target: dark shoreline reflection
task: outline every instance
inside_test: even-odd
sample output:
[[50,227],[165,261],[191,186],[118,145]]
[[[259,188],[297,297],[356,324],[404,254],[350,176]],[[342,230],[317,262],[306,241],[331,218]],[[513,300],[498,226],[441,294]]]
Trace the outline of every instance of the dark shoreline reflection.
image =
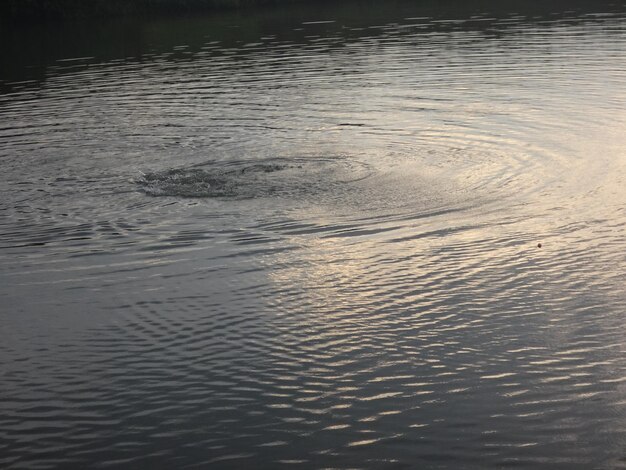
[[[395,1],[391,2],[343,1],[336,5],[323,2],[316,4],[295,4],[276,7],[252,8],[234,12],[202,13],[195,17],[153,18],[131,18],[54,22],[5,24],[0,27],[0,71],[0,91],[5,93],[25,87],[41,86],[47,76],[83,70],[91,65],[121,60],[141,62],[170,52],[169,60],[191,60],[200,51],[207,52],[206,44],[216,42],[215,53],[228,49],[241,56],[256,53],[256,49],[247,49],[244,45],[262,42],[283,42],[293,44],[309,44],[312,35],[342,38],[334,47],[343,47],[345,43],[380,34],[397,24],[406,25],[398,34],[413,34],[417,28],[422,33],[461,31],[480,31],[487,37],[514,34],[520,24],[530,25],[558,21],[572,23],[605,21],[604,14],[615,15],[625,12],[626,5],[611,0],[589,1],[555,1],[543,2],[482,0],[469,2],[462,1],[424,2]],[[176,50],[179,45],[185,45],[184,50]]]

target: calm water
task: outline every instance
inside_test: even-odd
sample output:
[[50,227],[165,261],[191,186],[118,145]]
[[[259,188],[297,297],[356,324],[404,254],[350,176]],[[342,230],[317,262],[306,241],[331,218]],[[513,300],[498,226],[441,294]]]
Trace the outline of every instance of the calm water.
[[626,469],[626,5],[589,1],[536,7],[508,2],[377,3],[303,6],[197,18],[9,28],[0,31],[0,468],[516,468]]

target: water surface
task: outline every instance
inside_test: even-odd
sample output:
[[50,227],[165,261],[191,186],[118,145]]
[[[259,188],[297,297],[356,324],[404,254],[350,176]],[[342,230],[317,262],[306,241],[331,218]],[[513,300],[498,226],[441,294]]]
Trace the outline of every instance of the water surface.
[[626,468],[626,365],[624,329],[626,296],[626,11],[620,2],[554,2],[540,7],[513,2],[342,4],[297,6],[195,18],[124,20],[107,23],[3,27],[0,61],[0,323],[0,465],[4,468]]

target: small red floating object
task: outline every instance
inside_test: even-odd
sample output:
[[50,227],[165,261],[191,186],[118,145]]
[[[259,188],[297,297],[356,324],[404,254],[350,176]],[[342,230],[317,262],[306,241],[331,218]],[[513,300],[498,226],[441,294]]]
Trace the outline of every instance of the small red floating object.
[[540,243],[538,243],[537,247],[540,248],[542,247],[542,244]]

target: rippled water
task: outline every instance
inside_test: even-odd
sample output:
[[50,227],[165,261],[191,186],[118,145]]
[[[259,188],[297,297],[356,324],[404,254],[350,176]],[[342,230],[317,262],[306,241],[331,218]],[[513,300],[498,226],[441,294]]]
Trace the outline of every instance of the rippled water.
[[523,5],[512,2],[341,4],[297,6],[199,18],[3,28],[0,61],[0,320],[0,467],[5,468],[626,468],[626,112],[626,9],[622,3],[582,2]]

